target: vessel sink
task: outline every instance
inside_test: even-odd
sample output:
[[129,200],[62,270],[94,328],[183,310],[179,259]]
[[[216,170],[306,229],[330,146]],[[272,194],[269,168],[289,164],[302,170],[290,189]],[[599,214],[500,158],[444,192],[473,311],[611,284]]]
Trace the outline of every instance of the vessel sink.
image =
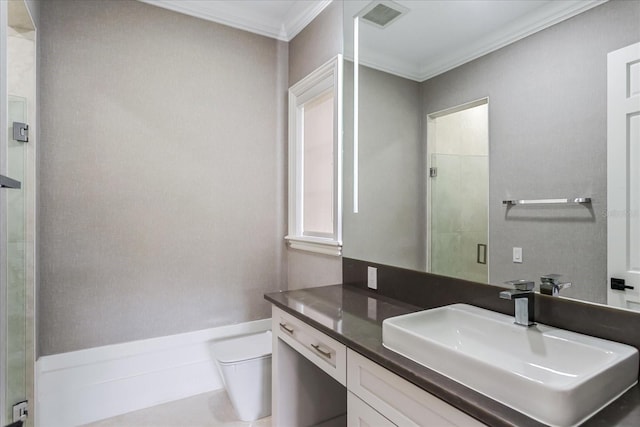
[[550,426],[572,426],[580,424],[637,383],[639,360],[638,350],[630,346],[540,324],[530,327],[515,325],[513,317],[464,304],[455,304],[385,319],[383,323],[383,343],[385,347],[533,418]]

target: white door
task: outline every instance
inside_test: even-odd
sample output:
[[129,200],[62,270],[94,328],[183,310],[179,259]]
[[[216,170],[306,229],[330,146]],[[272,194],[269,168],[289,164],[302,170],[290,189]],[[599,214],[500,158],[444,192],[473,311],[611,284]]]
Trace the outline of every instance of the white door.
[[[608,54],[607,147],[608,208],[607,212],[608,224],[608,304],[615,306],[640,311],[640,43],[636,43]],[[617,289],[612,290],[612,283]]]

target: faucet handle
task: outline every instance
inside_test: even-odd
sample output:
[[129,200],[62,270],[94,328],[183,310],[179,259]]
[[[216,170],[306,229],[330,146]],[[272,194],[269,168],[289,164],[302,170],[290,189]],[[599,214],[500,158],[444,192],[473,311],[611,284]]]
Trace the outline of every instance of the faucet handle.
[[540,293],[549,295],[558,296],[561,289],[564,289],[572,286],[571,282],[561,283],[559,279],[562,276],[558,274],[548,274],[541,277]]
[[504,282],[505,284],[513,286],[516,290],[529,291],[534,289],[535,283],[532,281],[525,279],[517,279],[519,280],[515,280]]
[[541,278],[540,279],[542,283],[546,283],[554,285],[558,285],[560,284],[560,280],[559,280],[562,275],[558,274],[548,274],[541,276]]

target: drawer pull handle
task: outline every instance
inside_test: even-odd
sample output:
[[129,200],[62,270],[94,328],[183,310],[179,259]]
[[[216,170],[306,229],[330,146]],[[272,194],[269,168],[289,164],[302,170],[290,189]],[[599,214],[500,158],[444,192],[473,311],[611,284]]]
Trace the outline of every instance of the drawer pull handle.
[[331,358],[331,352],[328,350],[323,349],[320,345],[311,344],[312,349],[313,348],[319,353],[324,356],[328,358]]
[[279,323],[280,328],[290,334],[293,334],[294,330],[293,328],[289,326],[285,323]]

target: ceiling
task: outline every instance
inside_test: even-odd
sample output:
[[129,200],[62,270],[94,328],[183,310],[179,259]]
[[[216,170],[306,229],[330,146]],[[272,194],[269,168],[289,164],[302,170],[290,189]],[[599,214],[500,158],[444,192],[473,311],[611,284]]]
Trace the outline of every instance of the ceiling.
[[138,0],[146,3],[171,10],[273,38],[284,41],[289,41],[311,22],[332,0]]
[[[408,12],[384,29],[361,22],[359,34],[360,63],[387,72],[418,81],[422,81],[456,67],[601,4],[608,0],[398,0],[395,2],[407,8]],[[333,0],[138,0],[146,3],[288,42],[313,20]],[[349,59],[353,59],[353,26],[350,19],[371,4],[371,0],[344,0],[342,4],[345,18],[344,33],[344,56]],[[393,3],[387,0],[379,0],[383,3]]]
[[[601,4],[607,0],[435,0],[409,1],[397,0],[399,4],[410,10],[387,27],[382,29],[362,21],[359,25],[359,55],[361,64],[417,81],[422,81],[456,67]],[[370,4],[370,0],[350,0],[344,2],[345,16],[353,17]],[[353,26],[345,24],[345,57],[353,58]]]

